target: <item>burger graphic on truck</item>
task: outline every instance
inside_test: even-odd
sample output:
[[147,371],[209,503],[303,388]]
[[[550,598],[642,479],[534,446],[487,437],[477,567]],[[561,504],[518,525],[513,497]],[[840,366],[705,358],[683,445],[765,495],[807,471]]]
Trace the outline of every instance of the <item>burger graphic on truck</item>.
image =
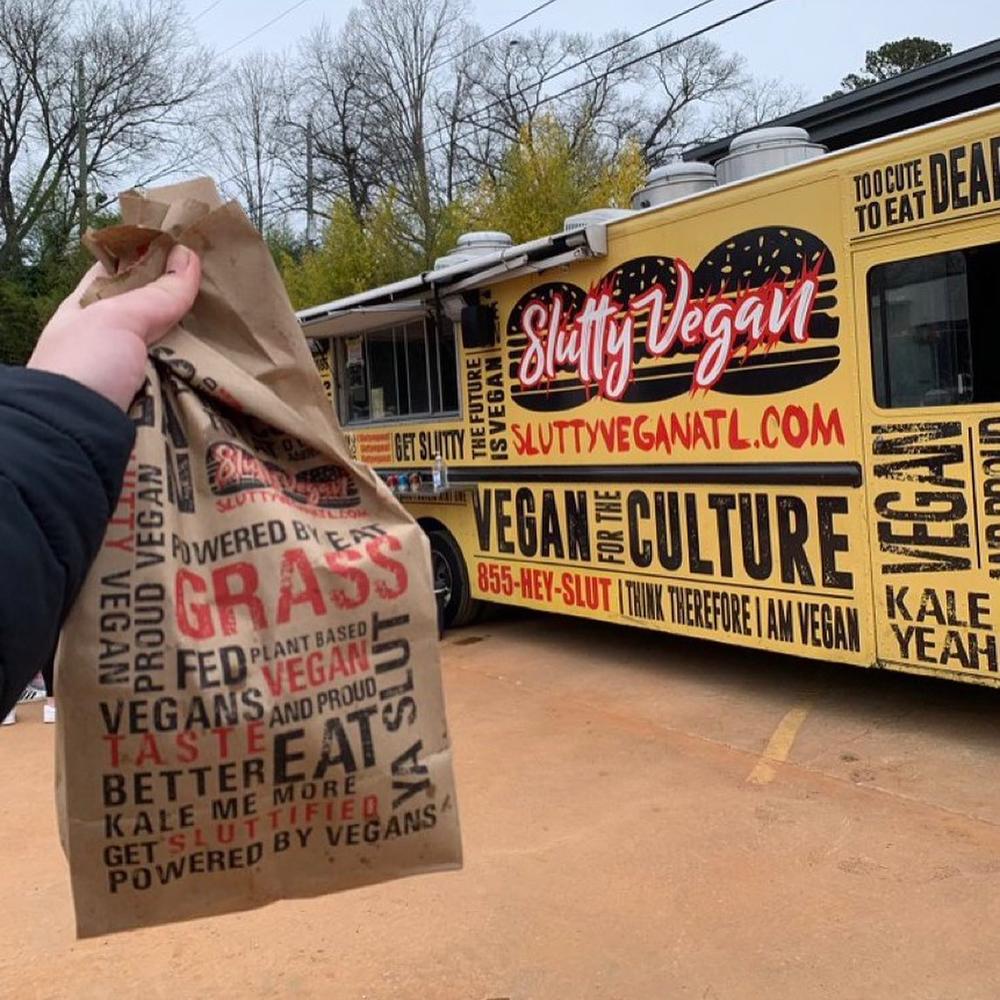
[[588,292],[567,283],[545,283],[525,294],[513,307],[506,327],[513,401],[528,410],[550,411],[575,407],[595,396],[627,403],[647,403],[710,390],[735,395],[778,393],[808,385],[830,374],[838,365],[835,262],[829,248],[811,233],[788,227],[770,227],[742,232],[714,248],[693,268],[680,257],[645,256],[628,260],[600,279]]

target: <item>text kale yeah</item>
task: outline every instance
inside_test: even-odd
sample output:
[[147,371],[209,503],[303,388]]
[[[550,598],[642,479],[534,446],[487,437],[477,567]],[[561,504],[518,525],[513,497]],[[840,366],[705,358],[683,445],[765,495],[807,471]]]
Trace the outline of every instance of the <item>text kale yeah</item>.
[[668,289],[658,282],[623,304],[612,295],[613,279],[606,278],[592,288],[578,312],[568,314],[563,297],[556,292],[548,302],[538,298],[523,309],[521,327],[528,343],[519,364],[518,377],[522,388],[532,388],[554,379],[559,371],[573,371],[586,386],[595,385],[600,396],[616,401],[623,396],[633,375],[633,335],[638,318],[648,313],[644,353],[654,359],[682,349],[702,346],[693,372],[691,392],[711,389],[726,372],[741,345],[744,361],[759,346],[768,351],[787,334],[792,343],[803,343],[809,339],[808,324],[818,292],[822,254],[812,267],[804,268],[790,290],[779,278],[771,278],[758,288],[738,289],[730,295],[723,284],[719,292],[692,299],[693,273],[680,258],[674,260],[677,277],[676,293],[671,304]]

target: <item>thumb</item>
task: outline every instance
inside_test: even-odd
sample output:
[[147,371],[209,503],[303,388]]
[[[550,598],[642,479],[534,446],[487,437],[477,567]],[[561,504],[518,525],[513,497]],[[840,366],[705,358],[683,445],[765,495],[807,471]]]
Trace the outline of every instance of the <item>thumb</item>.
[[167,258],[164,274],[148,285],[102,301],[101,305],[111,321],[134,332],[148,345],[153,344],[182,319],[194,303],[199,287],[201,275],[201,261],[193,251],[178,244],[173,247]]

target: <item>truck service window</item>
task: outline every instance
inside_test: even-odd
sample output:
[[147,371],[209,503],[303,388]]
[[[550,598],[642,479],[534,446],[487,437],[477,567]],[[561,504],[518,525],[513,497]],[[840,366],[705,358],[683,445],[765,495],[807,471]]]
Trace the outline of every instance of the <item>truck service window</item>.
[[946,406],[1000,401],[1000,312],[1000,243],[893,262],[872,268],[868,276],[869,311],[876,404],[888,408]]
[[439,331],[430,319],[341,339],[336,344],[342,415],[345,423],[375,422],[409,416],[422,416],[455,413],[458,409],[456,342],[452,323],[445,321],[445,330]]

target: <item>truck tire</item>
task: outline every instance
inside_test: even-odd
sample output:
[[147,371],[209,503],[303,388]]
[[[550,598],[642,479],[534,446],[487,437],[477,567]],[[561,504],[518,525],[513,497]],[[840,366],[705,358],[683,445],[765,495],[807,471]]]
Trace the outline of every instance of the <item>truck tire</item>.
[[472,596],[468,569],[459,547],[449,532],[437,529],[428,531],[431,553],[432,572],[435,590],[443,589],[445,593],[443,600],[443,621],[445,628],[454,628],[473,623],[481,613],[484,603]]

